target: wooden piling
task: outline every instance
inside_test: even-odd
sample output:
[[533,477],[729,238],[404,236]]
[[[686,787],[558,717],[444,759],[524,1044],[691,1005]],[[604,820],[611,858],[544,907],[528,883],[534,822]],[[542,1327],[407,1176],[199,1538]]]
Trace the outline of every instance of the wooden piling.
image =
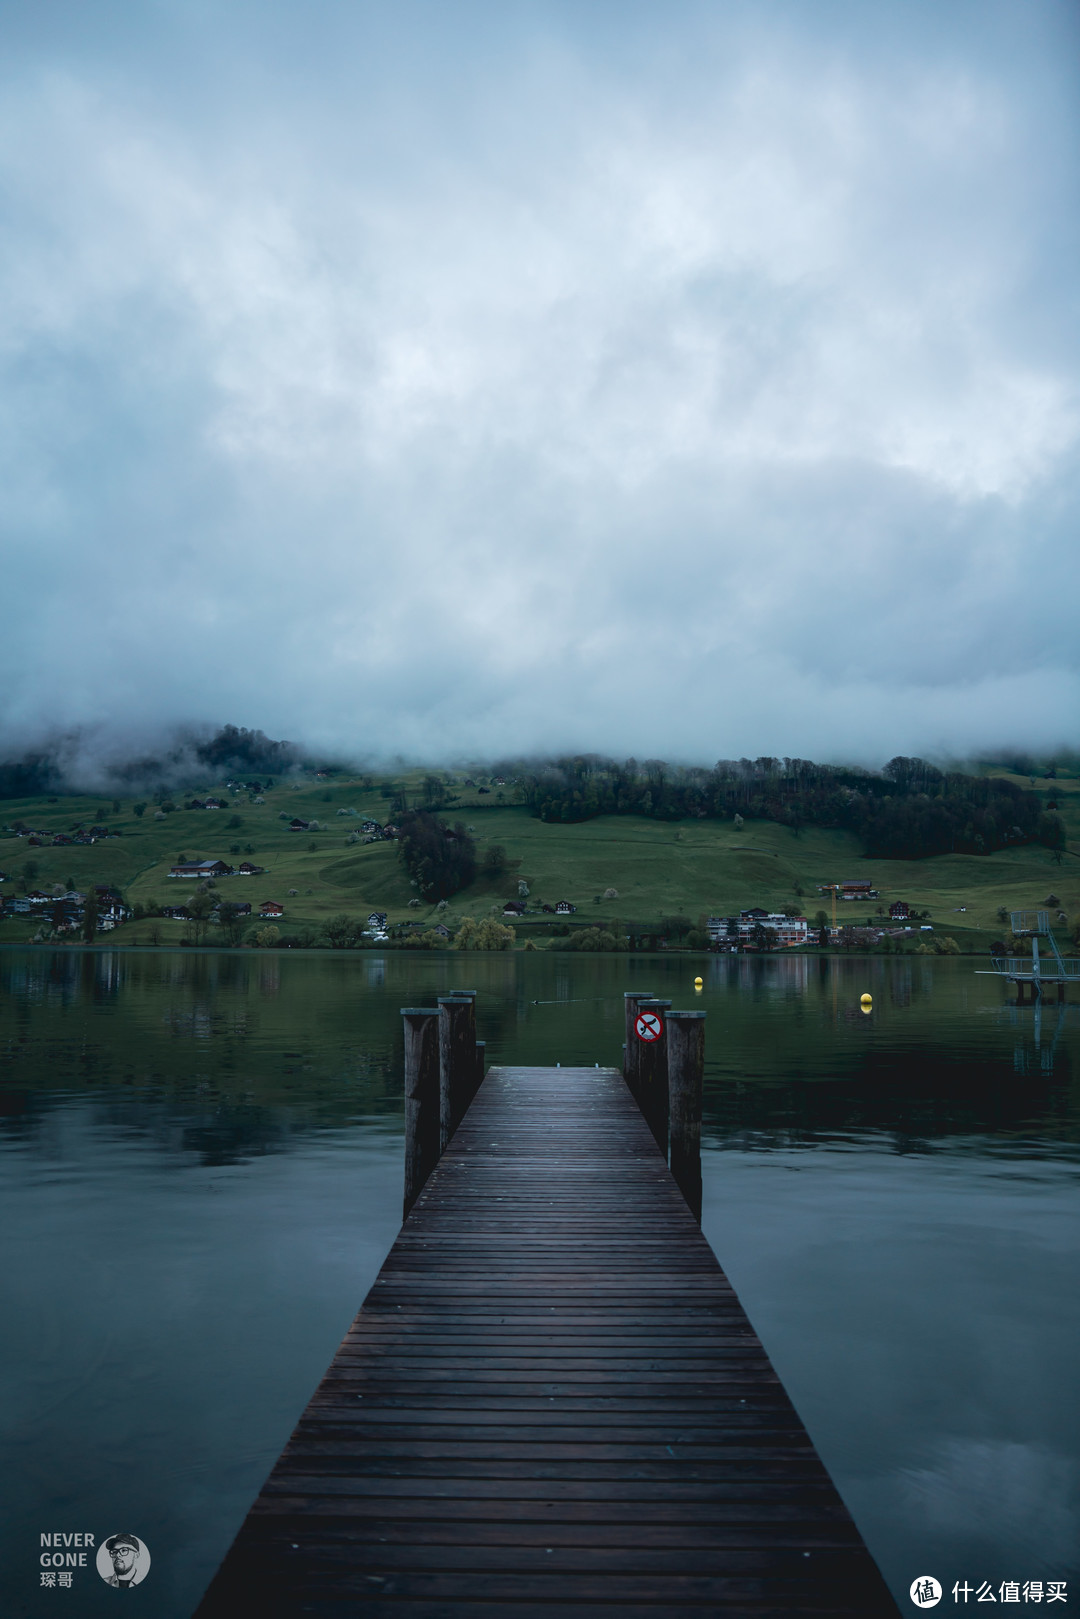
[[624,993],[626,1040],[624,1047],[624,1078],[633,1096],[638,1100],[640,1088],[640,1059],[642,1043],[638,1040],[635,1029],[639,1001],[654,999],[652,992],[637,990]]
[[444,1151],[471,1100],[476,1065],[475,1010],[473,994],[456,993],[439,997],[440,1151]]
[[477,1093],[485,1077],[486,1041],[477,1041],[475,1047],[476,1057],[473,1090],[473,1097]]
[[638,1012],[652,1011],[658,1014],[663,1025],[663,1031],[659,1038],[650,1042],[642,1041],[635,1031],[632,1038],[638,1047],[638,1103],[660,1149],[666,1160],[668,1145],[668,1091],[666,1014],[671,1005],[670,1000],[644,998],[638,1002]]
[[667,1052],[669,1111],[670,1170],[695,1219],[700,1223],[702,1205],[701,1132],[705,1039],[705,1011],[671,1011],[667,1015]]
[[404,1025],[405,1169],[403,1220],[407,1216],[440,1157],[440,1103],[439,1008],[401,1008]]

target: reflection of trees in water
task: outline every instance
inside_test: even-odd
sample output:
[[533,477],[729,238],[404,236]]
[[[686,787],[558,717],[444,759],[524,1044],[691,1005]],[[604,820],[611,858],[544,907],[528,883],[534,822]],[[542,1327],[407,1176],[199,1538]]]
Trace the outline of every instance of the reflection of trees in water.
[[[888,1133],[900,1152],[949,1136],[969,1134],[1041,1135],[1060,1141],[1080,1141],[1080,1100],[1071,1084],[1075,1041],[1068,1042],[1062,1025],[1049,1049],[1031,1009],[986,1007],[970,976],[973,969],[899,958],[802,958],[810,970],[805,978],[796,958],[719,958],[716,965],[728,987],[738,990],[725,1010],[724,1047],[711,1043],[706,1082],[706,1114],[714,1138],[767,1145],[870,1131]],[[1008,1043],[981,1013],[1021,1019],[1028,1043]],[[767,1004],[792,999],[782,1017],[770,1017]],[[858,998],[866,990],[873,996],[873,1012],[863,1015]]]
[[854,1071],[832,1077],[776,1077],[708,1084],[706,1102],[706,1130],[710,1136],[741,1146],[812,1143],[824,1136],[851,1136],[866,1132],[884,1132],[892,1137],[895,1150],[927,1150],[935,1139],[964,1135],[1033,1136],[1080,1143],[1080,1099],[1073,1080],[1072,1062],[1064,1047],[1041,1056],[1030,1046],[999,1054],[947,1051],[928,1043],[900,1051],[867,1049]]
[[[957,1133],[993,1131],[1076,1139],[1080,1101],[1069,1089],[1080,1008],[1071,1008],[1056,1040],[1048,1032],[1057,1009],[1008,1008],[972,977],[971,966],[894,957],[843,958],[808,955],[565,957],[554,954],[327,956],[61,951],[0,953],[0,981],[12,1008],[0,1049],[0,1074],[12,1097],[11,1118],[33,1118],[18,1095],[79,1091],[168,1111],[167,1137],[185,1155],[284,1149],[292,1133],[342,1127],[359,1118],[398,1119],[401,1108],[401,1005],[434,1005],[438,994],[462,985],[478,991],[478,1033],[492,1062],[619,1064],[624,1036],[623,991],[632,988],[708,1010],[706,1111],[714,1139],[806,1140],[864,1130],[888,1132],[899,1148]],[[858,997],[870,990],[874,1014],[862,1015]],[[700,1002],[691,987],[698,972],[707,980]]]
[[358,1007],[356,993],[363,975],[339,971],[342,963],[283,961],[257,956],[58,951],[0,955],[0,982],[12,1006],[7,1042],[0,1049],[0,1072],[12,1098],[8,1110],[13,1118],[25,1117],[19,1095],[77,1091],[116,1095],[121,1086],[138,1109],[171,1105],[166,1135],[178,1150],[212,1158],[246,1150],[277,1150],[274,1144],[297,1131],[340,1127],[359,1117],[394,1119],[401,1109],[400,1017],[386,996],[378,996]]

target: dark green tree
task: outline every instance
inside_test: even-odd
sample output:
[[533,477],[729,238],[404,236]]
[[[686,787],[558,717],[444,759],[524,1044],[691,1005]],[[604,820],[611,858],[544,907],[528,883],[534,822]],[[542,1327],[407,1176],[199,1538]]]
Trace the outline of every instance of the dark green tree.
[[398,853],[402,863],[424,899],[431,903],[450,897],[471,884],[476,874],[476,845],[461,821],[451,828],[426,810],[406,811],[399,819]]
[[82,925],[82,937],[85,942],[92,943],[96,937],[99,914],[99,897],[95,887],[93,883],[88,885],[85,898]]
[[323,932],[326,942],[331,948],[340,949],[353,948],[359,941],[362,931],[360,923],[344,913],[339,913],[328,920],[323,927]]
[[251,918],[249,914],[241,913],[238,902],[226,902],[221,903],[218,912],[219,923],[225,943],[231,947],[240,947]]
[[195,943],[200,944],[205,937],[215,905],[215,899],[209,888],[200,885],[188,901],[186,906],[191,922],[191,931]]

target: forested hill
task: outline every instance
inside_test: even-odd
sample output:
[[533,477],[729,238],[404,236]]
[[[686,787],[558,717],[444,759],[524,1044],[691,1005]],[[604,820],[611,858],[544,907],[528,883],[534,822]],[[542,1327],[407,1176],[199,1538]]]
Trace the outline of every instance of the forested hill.
[[691,818],[772,820],[795,831],[806,825],[854,832],[869,857],[917,859],[944,853],[982,854],[1035,841],[1055,850],[1064,847],[1065,829],[1060,817],[1035,794],[1001,778],[942,771],[920,758],[896,757],[879,772],[786,758],[720,760],[712,769],[672,766],[660,760],[616,762],[593,754],[533,763],[506,763],[499,771],[517,781],[532,812],[544,821],[578,822],[603,814],[634,814],[671,822]]

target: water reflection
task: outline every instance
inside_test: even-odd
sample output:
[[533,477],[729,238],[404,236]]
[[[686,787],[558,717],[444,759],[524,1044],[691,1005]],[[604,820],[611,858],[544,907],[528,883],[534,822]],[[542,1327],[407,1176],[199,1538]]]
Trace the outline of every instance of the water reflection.
[[704,1179],[706,1229],[871,1545],[900,1593],[918,1572],[1061,1578],[1080,1535],[1080,1411],[1073,1368],[1080,1296],[1076,1283],[1080,1006],[1016,1006],[1000,980],[974,977],[971,962],[921,958],[477,956],[0,950],[0,1308],[15,1326],[0,1347],[1,1517],[9,1525],[3,1588],[36,1614],[32,1546],[41,1527],[133,1527],[154,1545],[157,1616],[184,1619],[341,1337],[395,1231],[401,1192],[401,1005],[426,1005],[451,988],[473,987],[491,1062],[620,1064],[625,989],[708,1011]]

